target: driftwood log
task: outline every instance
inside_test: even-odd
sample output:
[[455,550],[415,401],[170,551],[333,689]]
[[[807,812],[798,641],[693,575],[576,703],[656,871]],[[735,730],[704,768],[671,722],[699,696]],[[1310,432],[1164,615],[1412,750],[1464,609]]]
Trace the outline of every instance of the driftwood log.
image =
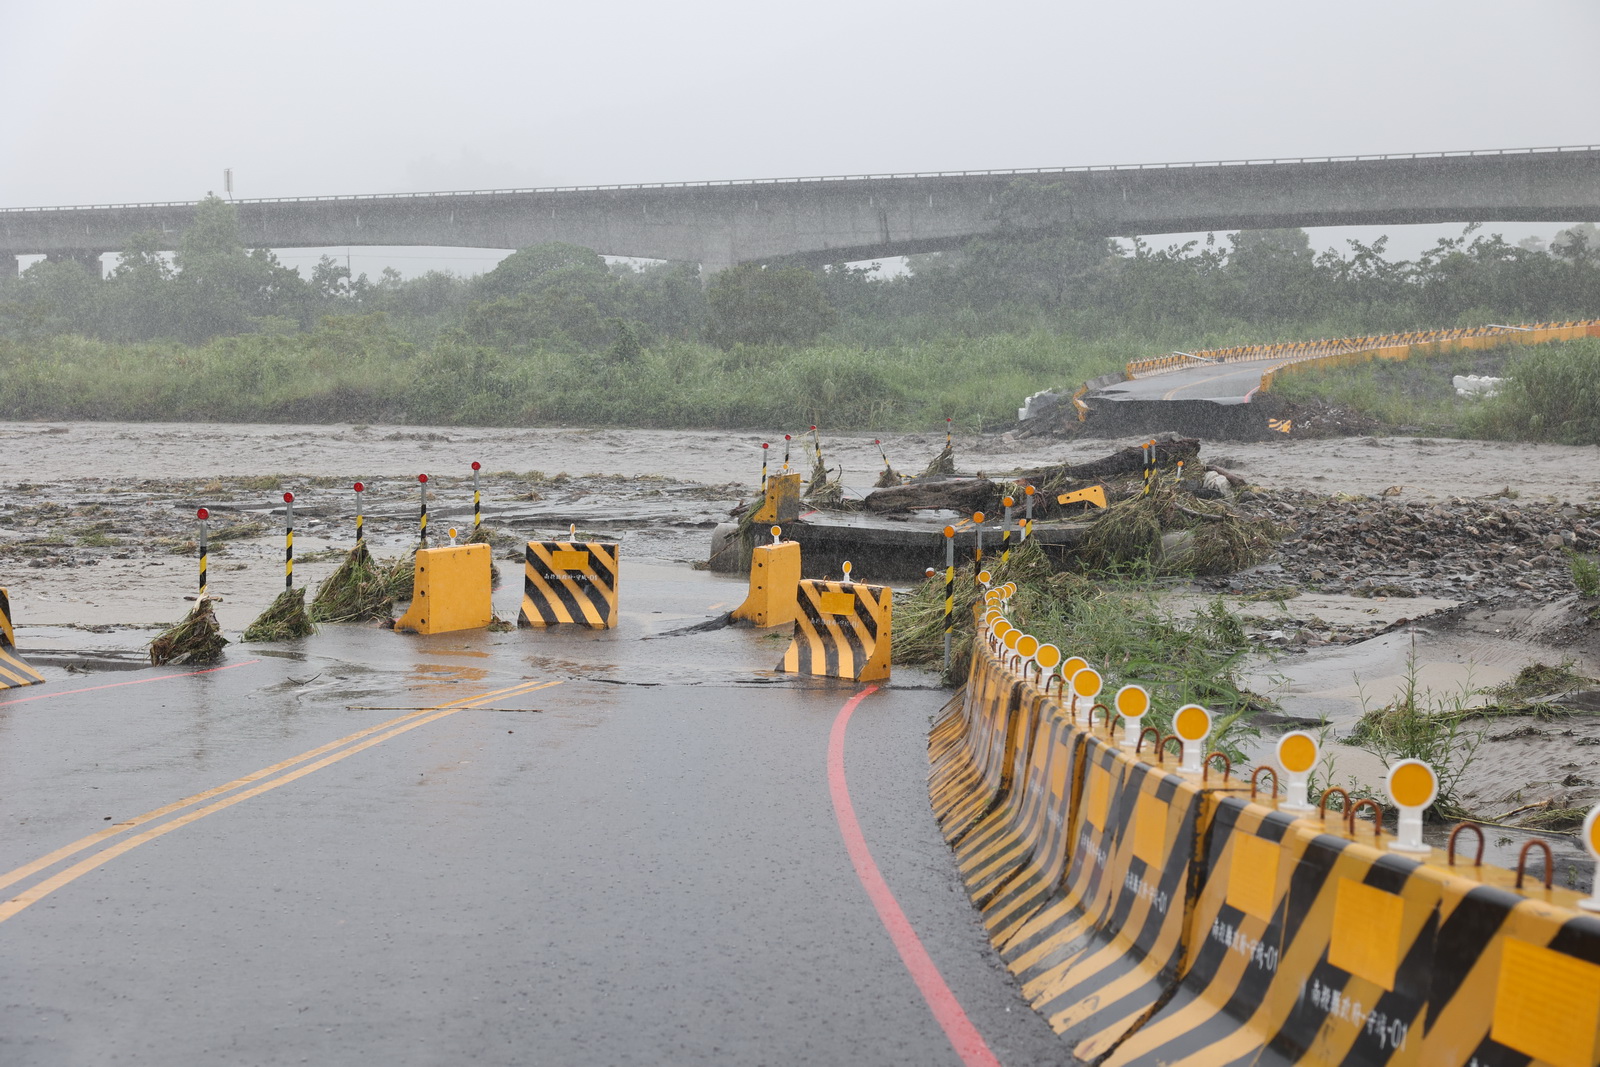
[[[1044,490],[1080,483],[1087,483],[1140,474],[1144,467],[1144,449],[1138,446],[1129,446],[1104,458],[1080,464],[1064,464],[1027,470],[1019,473],[1018,480],[1033,484]],[[1157,467],[1165,469],[1182,460],[1187,466],[1196,463],[1201,443],[1198,439],[1173,436],[1155,441]]]
[[999,491],[993,482],[984,478],[943,478],[916,481],[908,484],[878,489],[867,495],[864,501],[865,509],[870,512],[885,513],[927,509],[949,509],[963,514],[992,510],[999,497]]

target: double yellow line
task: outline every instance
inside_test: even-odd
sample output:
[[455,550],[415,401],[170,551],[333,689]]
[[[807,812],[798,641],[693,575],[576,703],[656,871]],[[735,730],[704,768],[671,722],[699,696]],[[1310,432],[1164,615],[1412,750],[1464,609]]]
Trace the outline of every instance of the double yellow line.
[[[0,891],[27,879],[71,857],[93,849],[112,838],[122,838],[1,902],[0,923],[10,918],[51,893],[128,851],[216,812],[289,783],[389,739],[455,713],[561,684],[560,680],[525,683],[436,706],[421,709],[362,730],[224,784],[145,813],[78,840],[0,876]],[[123,836],[138,827],[160,820],[188,808],[194,809],[131,836]]]

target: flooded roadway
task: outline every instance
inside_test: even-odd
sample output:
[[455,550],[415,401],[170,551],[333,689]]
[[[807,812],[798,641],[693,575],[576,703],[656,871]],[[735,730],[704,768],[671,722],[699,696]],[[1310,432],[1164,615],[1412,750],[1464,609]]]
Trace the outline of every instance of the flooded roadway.
[[[5,833],[0,843],[0,1061],[9,1065],[302,1064],[1057,1063],[1062,1049],[991,953],[927,807],[925,731],[946,696],[928,676],[906,670],[841,714],[867,687],[772,675],[787,637],[749,629],[651,637],[715,614],[743,596],[742,582],[625,560],[620,628],[412,636],[341,626],[288,646],[231,646],[219,670],[123,669],[71,675],[46,664],[47,686],[0,692],[0,771],[6,783]],[[838,802],[842,786],[873,862],[928,960],[915,980],[853,866]],[[24,627],[22,646],[107,638]],[[955,1006],[925,994],[930,968],[947,983]],[[830,784],[829,737],[843,746]]]

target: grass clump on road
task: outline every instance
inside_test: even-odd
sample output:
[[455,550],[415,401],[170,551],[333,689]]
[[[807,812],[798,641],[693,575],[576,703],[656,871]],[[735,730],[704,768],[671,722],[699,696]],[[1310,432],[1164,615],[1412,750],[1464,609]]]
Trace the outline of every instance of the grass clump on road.
[[285,589],[274,601],[242,634],[242,640],[253,642],[270,642],[290,640],[309,636],[315,632],[315,628],[307,613],[304,589]]
[[310,607],[309,617],[316,622],[336,623],[356,622],[389,617],[394,605],[388,566],[375,563],[363,540],[351,549],[343,563],[320,584]]
[[220,659],[223,649],[229,642],[222,634],[209,597],[202,597],[183,621],[160,634],[152,642],[149,649],[150,662],[153,666],[193,664],[200,665],[213,663]]

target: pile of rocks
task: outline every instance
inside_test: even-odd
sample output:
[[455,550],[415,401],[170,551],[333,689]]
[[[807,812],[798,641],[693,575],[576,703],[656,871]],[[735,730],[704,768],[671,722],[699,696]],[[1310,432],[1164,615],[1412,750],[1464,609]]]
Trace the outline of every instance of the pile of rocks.
[[1548,601],[1574,591],[1567,548],[1586,553],[1600,550],[1600,508],[1520,502],[1502,495],[1491,499],[1454,498],[1440,503],[1364,498],[1319,498],[1309,494],[1247,492],[1239,498],[1247,507],[1269,515],[1294,531],[1264,564],[1224,581],[1224,587],[1244,592],[1293,584],[1323,592],[1375,596],[1427,596],[1477,601],[1506,595]]

